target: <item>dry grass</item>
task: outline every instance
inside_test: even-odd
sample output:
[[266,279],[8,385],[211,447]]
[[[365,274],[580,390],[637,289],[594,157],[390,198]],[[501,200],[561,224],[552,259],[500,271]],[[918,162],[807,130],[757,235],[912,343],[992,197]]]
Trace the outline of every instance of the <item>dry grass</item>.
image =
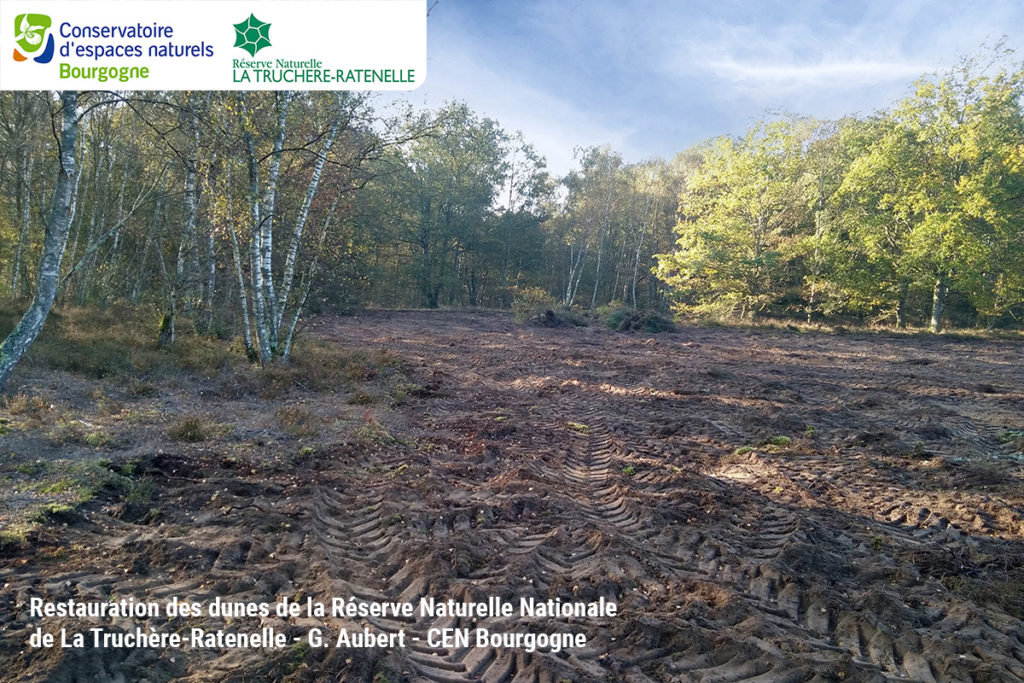
[[[159,318],[154,310],[146,311],[119,306],[102,308],[59,308],[51,312],[42,332],[27,354],[25,362],[71,372],[95,379],[114,379],[141,382],[150,377],[166,376],[184,370],[211,376],[224,369],[245,363],[244,353],[240,357],[229,344],[212,338],[195,335],[188,320],[179,320],[177,342],[168,350],[158,349],[157,344]],[[0,337],[5,336],[16,324],[21,312],[11,305],[0,306]]]
[[173,440],[188,443],[196,443],[204,441],[210,438],[212,430],[208,424],[200,418],[192,416],[184,418],[168,428],[166,432],[167,436]]
[[310,437],[318,434],[322,425],[321,418],[305,407],[300,405],[288,405],[280,408],[275,412],[275,423],[288,434],[295,437]]
[[357,385],[398,369],[399,361],[394,355],[384,352],[352,352],[321,340],[303,340],[296,347],[288,363],[272,363],[257,373],[263,397],[274,397],[294,388],[315,392],[349,391]]
[[2,404],[5,412],[32,427],[39,426],[51,423],[55,418],[55,411],[53,405],[40,396],[19,393],[14,395],[2,398]]
[[[153,309],[105,308],[58,308],[53,312],[10,383],[11,394],[0,397],[0,440],[16,432],[18,448],[0,468],[0,492],[23,501],[15,512],[7,509],[0,550],[24,548],[26,533],[34,534],[60,520],[51,506],[77,506],[91,499],[96,491],[126,501],[145,500],[152,496],[152,484],[111,469],[111,461],[122,462],[130,445],[171,441],[181,444],[204,444],[204,450],[227,451],[236,445],[230,437],[236,432],[247,435],[254,424],[269,427],[251,438],[270,459],[298,449],[305,458],[316,452],[326,430],[335,428],[308,400],[343,402],[353,394],[386,402],[392,386],[408,380],[395,356],[386,353],[355,351],[317,338],[297,340],[290,362],[261,366],[250,362],[240,341],[196,334],[189,321],[178,318],[176,343],[165,349],[157,348],[159,317]],[[19,306],[0,301],[0,338],[6,336],[24,313]],[[371,420],[356,438],[378,443],[394,441],[384,428]],[[204,397],[201,408],[194,403],[196,397]]]
[[[67,371],[87,378],[113,381],[130,397],[145,398],[158,394],[160,385],[183,374],[217,380],[220,394],[231,399],[252,396],[275,398],[294,390],[314,392],[353,391],[358,384],[398,370],[399,362],[393,355],[382,352],[353,352],[322,340],[298,339],[288,362],[274,362],[262,367],[250,363],[240,342],[196,334],[190,321],[179,317],[175,344],[166,349],[158,348],[159,315],[154,311],[112,306],[105,308],[60,308],[51,312],[43,331],[23,361],[26,365]],[[0,305],[0,339],[12,329],[22,314],[20,309],[8,303]],[[16,410],[41,412],[44,404],[32,408],[30,396],[8,398]]]

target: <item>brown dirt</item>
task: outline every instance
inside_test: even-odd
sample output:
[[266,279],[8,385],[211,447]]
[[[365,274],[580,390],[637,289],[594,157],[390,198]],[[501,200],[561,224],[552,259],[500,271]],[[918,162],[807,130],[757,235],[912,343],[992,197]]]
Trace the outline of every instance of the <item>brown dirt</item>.
[[[281,459],[187,443],[142,458],[138,470],[154,482],[154,499],[142,505],[98,499],[39,534],[34,547],[0,560],[0,656],[10,680],[637,681],[995,681],[1024,680],[1024,476],[1017,438],[1024,427],[1024,343],[1017,340],[691,328],[651,337],[594,329],[545,329],[517,325],[501,314],[396,312],[318,321],[316,333],[352,349],[387,349],[402,359],[415,385],[402,388],[408,398],[388,409],[325,398],[315,407],[321,421],[336,411],[360,411],[351,434]],[[586,650],[556,654],[504,649],[292,649],[271,654],[236,651],[28,650],[28,596],[93,600],[120,597],[271,602],[285,596],[405,600],[498,596],[617,601],[619,617],[575,621],[570,628],[589,636]],[[371,620],[376,629],[420,634],[452,622]],[[565,630],[565,623],[492,619],[488,625],[501,630]],[[360,623],[269,620],[290,635],[321,624],[330,631]],[[157,625],[174,630],[217,620],[179,620]],[[215,405],[222,415],[232,404],[226,397]]]

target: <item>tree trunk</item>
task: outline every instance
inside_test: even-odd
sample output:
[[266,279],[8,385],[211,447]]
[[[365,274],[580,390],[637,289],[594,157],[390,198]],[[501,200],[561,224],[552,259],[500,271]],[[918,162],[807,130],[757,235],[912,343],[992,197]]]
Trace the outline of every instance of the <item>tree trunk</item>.
[[289,359],[301,313],[307,299],[311,287],[317,275],[320,256],[323,252],[323,247],[337,208],[344,190],[339,190],[329,209],[319,236],[317,247],[313,254],[312,262],[301,286],[301,296],[296,306],[284,340],[282,356],[282,360],[286,361]]
[[[158,345],[164,347],[174,343],[177,308],[180,296],[191,279],[191,269],[187,272],[186,267],[195,244],[197,205],[198,159],[198,129],[194,128],[194,144],[188,159],[185,164],[186,168],[184,195],[183,195],[185,222],[178,241],[178,247],[175,265],[175,275],[168,294],[167,306],[160,327]],[[198,125],[193,111],[192,125]]]
[[[68,223],[70,232],[71,225],[75,227],[70,253],[73,260],[77,252],[77,246],[82,228],[82,219],[77,210],[80,182],[84,170],[86,155],[86,137],[90,129],[84,117],[80,124],[80,152],[78,156],[78,163],[73,184]],[[55,197],[57,190],[56,186],[53,193]],[[75,222],[78,217],[77,225]]]
[[239,299],[244,326],[244,339],[246,354],[250,361],[258,361],[258,354],[254,344],[250,316],[248,298],[243,271],[241,256],[235,223],[232,211],[230,166],[228,166],[228,175],[225,182],[227,195],[226,208],[227,212],[226,219],[231,237],[232,255],[237,279]]
[[[118,204],[117,223],[120,224],[124,216],[124,200],[128,171],[128,160],[126,159],[123,169],[122,180],[119,195]],[[113,257],[117,257],[120,245],[120,228],[115,233],[111,252]]]
[[277,314],[273,323],[277,331],[276,336],[280,337],[280,330],[294,279],[296,258],[311,205],[316,195],[325,161],[340,127],[342,116],[339,103],[339,108],[331,127],[322,152],[318,155],[311,180],[302,206],[297,217],[287,255],[284,273],[281,283],[281,290],[277,305]]
[[205,333],[209,334],[213,330],[216,280],[216,258],[215,237],[213,225],[211,224],[205,238],[206,278],[204,290],[204,306],[203,325]]
[[[102,141],[93,136],[94,154],[93,183],[91,199],[89,227],[86,236],[85,248],[93,244],[96,238],[97,220],[101,215],[100,206],[100,182],[103,167],[100,149]],[[91,267],[91,260],[87,258],[85,267],[77,277],[75,286],[77,303],[81,306],[85,304],[86,300]],[[73,252],[72,257],[77,260],[77,254]],[[108,160],[110,156],[108,152]],[[74,259],[72,263],[76,263]]]
[[570,262],[569,279],[563,306],[568,309],[573,305],[577,291],[582,275],[584,259],[587,251],[585,241],[587,236],[585,233],[575,260],[572,257],[572,248],[570,245],[569,264]]
[[28,155],[28,146],[22,148],[21,169],[21,175],[18,192],[18,196],[20,203],[20,213],[21,223],[15,257],[12,279],[12,296],[20,299],[22,258],[23,252],[27,247],[30,231],[30,216],[31,176],[35,158]]
[[269,324],[264,296],[263,271],[261,267],[262,238],[261,211],[259,192],[259,170],[252,125],[249,120],[245,96],[241,95],[240,104],[243,120],[243,138],[247,151],[248,173],[248,198],[251,214],[250,245],[250,272],[256,341],[260,363],[270,362],[272,355],[269,339]]
[[2,389],[14,367],[38,335],[54,302],[60,274],[61,263],[68,238],[76,161],[75,150],[78,123],[77,106],[78,91],[64,91],[61,95],[62,124],[58,175],[46,227],[34,300],[30,307],[16,327],[0,345],[0,389]]
[[946,276],[939,276],[936,280],[933,292],[933,302],[930,326],[930,331],[934,334],[942,331],[942,323],[948,290],[948,285],[946,280]]
[[261,278],[264,289],[264,314],[268,320],[259,322],[261,329],[266,331],[268,337],[269,355],[265,361],[278,354],[277,325],[277,304],[272,267],[273,241],[273,226],[280,165],[286,133],[286,123],[287,113],[292,93],[285,90],[278,108],[278,133],[274,143],[262,213],[262,225],[260,229],[260,260]]
[[595,272],[595,280],[590,309],[593,310],[595,306],[599,287],[601,274],[602,256],[605,239],[610,223],[610,214],[612,191],[612,180],[610,177],[608,181],[609,184],[606,198],[605,211],[599,242]]
[[[150,248],[154,240],[154,234],[158,229],[165,191],[164,183],[163,179],[161,179],[160,191],[155,203],[153,215],[151,220],[148,226],[136,275],[130,297],[130,302],[132,306],[136,305],[140,291]],[[157,249],[159,252],[160,246],[158,240]]]
[[906,325],[905,315],[906,307],[906,301],[909,291],[909,283],[903,282],[900,286],[899,298],[898,298],[895,312],[896,318],[896,325],[897,329],[903,329]]
[[637,302],[636,290],[639,277],[639,268],[643,246],[647,229],[648,221],[648,209],[645,209],[645,217],[642,223],[642,227],[635,254],[635,258],[631,286],[632,305],[634,309],[638,307]]

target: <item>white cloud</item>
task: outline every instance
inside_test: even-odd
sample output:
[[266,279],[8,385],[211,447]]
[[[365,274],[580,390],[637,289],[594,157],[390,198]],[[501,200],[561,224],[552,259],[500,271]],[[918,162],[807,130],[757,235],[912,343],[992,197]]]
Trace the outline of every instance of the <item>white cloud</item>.
[[631,152],[628,139],[636,130],[620,123],[609,125],[599,118],[600,113],[575,103],[557,93],[542,90],[529,82],[529,74],[510,68],[490,65],[487,55],[450,43],[433,46],[425,84],[407,97],[412,102],[435,108],[450,100],[465,100],[477,114],[495,119],[507,131],[521,130],[526,138],[547,160],[549,171],[556,175],[565,174],[573,165],[573,149],[577,146],[608,144],[627,155]]
[[737,134],[771,109],[825,118],[867,113],[889,106],[910,92],[911,83],[922,75],[951,68],[960,56],[976,52],[982,42],[994,43],[1005,32],[1019,47],[1024,20],[1022,0],[976,0],[969,4],[947,0],[798,0],[689,0],[685,3],[660,0],[526,0],[516,3],[443,1],[431,18],[427,84],[409,95],[410,102],[436,107],[448,99],[466,100],[475,111],[496,119],[508,130],[520,129],[546,158],[553,173],[563,173],[573,165],[573,147],[609,143],[632,162],[657,154],[668,157],[703,138],[721,134]]
[[714,75],[748,91],[768,90],[779,93],[809,89],[841,89],[870,86],[895,81],[905,83],[927,72],[930,67],[923,63],[896,61],[881,61],[858,58],[847,60],[823,60],[813,64],[769,63],[724,58],[709,60],[704,66]]

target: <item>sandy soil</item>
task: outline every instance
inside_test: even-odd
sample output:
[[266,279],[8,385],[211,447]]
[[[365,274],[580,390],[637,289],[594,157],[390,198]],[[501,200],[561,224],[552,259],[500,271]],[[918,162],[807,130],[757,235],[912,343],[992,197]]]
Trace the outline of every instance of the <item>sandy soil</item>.
[[[6,680],[585,681],[1024,681],[1024,442],[1024,342],[941,337],[690,328],[656,336],[626,335],[595,328],[549,329],[519,325],[503,314],[394,312],[318,320],[316,332],[350,348],[387,349],[402,359],[417,384],[400,405],[366,407],[359,438],[331,440],[282,460],[185,444],[147,455],[137,467],[155,483],[154,499],[143,506],[99,501],[70,516],[34,549],[0,559],[0,652]],[[415,601],[424,596],[469,600],[491,596],[616,601],[619,616],[571,621],[488,618],[479,625],[456,619],[238,619],[236,627],[269,625],[295,634],[314,626],[425,634],[430,627],[477,626],[506,630],[585,632],[587,648],[554,654],[499,648],[288,649],[284,651],[32,650],[24,645],[36,623],[26,612],[30,595],[88,600],[119,598],[273,601],[283,596]],[[231,410],[231,397],[204,397],[210,411]],[[156,625],[173,629],[217,621],[199,618]],[[342,410],[324,398],[319,413]]]

